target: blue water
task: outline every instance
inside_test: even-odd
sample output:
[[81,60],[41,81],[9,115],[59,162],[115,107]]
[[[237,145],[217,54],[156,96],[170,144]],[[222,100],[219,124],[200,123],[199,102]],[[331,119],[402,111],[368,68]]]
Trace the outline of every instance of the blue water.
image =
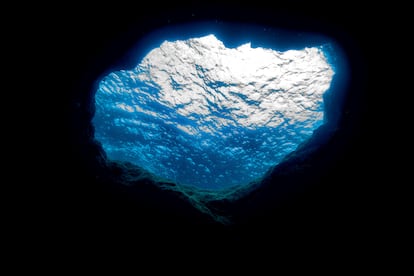
[[[93,120],[96,140],[101,143],[108,157],[113,160],[129,161],[163,178],[174,181],[179,184],[189,185],[201,188],[214,190],[227,188],[248,183],[263,176],[271,167],[277,165],[287,155],[312,136],[313,131],[324,123],[324,117],[312,123],[312,129],[308,125],[292,124],[287,121],[276,127],[264,127],[248,128],[241,126],[227,126],[212,132],[197,131],[190,133],[177,126],[197,127],[197,116],[188,117],[177,114],[176,110],[153,100],[159,92],[160,87],[153,83],[144,82],[131,78],[135,69],[128,68],[104,76],[99,83],[95,98],[96,111]],[[326,45],[328,58],[335,69],[337,79],[340,71],[335,50],[325,37],[301,35],[299,39],[281,42],[282,37],[297,37],[293,34],[286,35],[281,31],[273,31],[274,40],[270,39],[269,30],[260,32],[247,31],[236,37],[228,29],[214,27],[214,32],[228,47],[237,46],[246,41],[252,41],[252,45],[267,47],[278,45],[277,50],[300,49],[306,46]],[[138,51],[130,53],[131,58],[136,59],[138,63],[146,53],[152,46],[158,47],[164,39],[185,39],[196,33],[200,36],[212,31],[211,25],[207,24],[195,31],[194,27],[174,27],[177,35],[170,35],[173,32],[161,31],[146,40],[146,45],[140,42]],[[129,106],[134,105],[141,106],[146,112],[139,112],[125,108],[114,108],[115,104]],[[210,102],[210,110],[215,110],[217,116],[227,116],[226,111]],[[111,93],[115,91],[130,91],[137,88],[141,93]],[[329,93],[334,93],[336,87],[332,86]],[[325,106],[321,103],[318,110],[324,110]],[[180,90],[179,84],[175,83],[174,88]],[[313,37],[312,42],[308,45],[309,37]],[[214,129],[214,125],[206,126]]]

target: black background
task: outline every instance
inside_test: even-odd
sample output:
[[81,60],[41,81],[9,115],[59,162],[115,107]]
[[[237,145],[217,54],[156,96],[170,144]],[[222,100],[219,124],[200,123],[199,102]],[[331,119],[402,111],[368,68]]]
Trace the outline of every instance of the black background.
[[[55,64],[56,76],[56,89],[50,98],[64,111],[64,124],[52,124],[57,128],[62,128],[62,137],[54,139],[53,147],[58,159],[51,162],[49,171],[54,187],[48,191],[50,220],[60,232],[65,244],[80,247],[87,245],[96,248],[117,244],[130,246],[135,245],[166,248],[184,247],[190,251],[202,248],[230,248],[242,246],[283,246],[291,248],[329,248],[333,250],[340,248],[371,248],[376,245],[375,226],[382,212],[376,195],[379,189],[371,179],[376,163],[371,134],[374,128],[372,102],[375,86],[373,75],[375,57],[371,49],[376,40],[377,21],[368,15],[372,12],[358,5],[339,2],[321,5],[311,1],[290,3],[254,1],[244,4],[237,2],[182,2],[147,2],[144,6],[113,3],[94,6],[72,5],[61,6],[48,15],[39,30],[53,27],[54,31],[48,33],[47,54]],[[352,82],[344,110],[343,132],[338,144],[342,152],[327,169],[310,185],[303,184],[298,193],[281,202],[267,198],[265,205],[259,208],[260,212],[248,215],[248,219],[232,226],[218,225],[188,210],[170,210],[161,202],[150,202],[154,198],[138,199],[137,193],[94,179],[84,162],[82,150],[78,148],[81,139],[75,131],[88,128],[88,105],[94,80],[110,69],[119,68],[128,63],[125,54],[141,35],[171,23],[187,23],[195,20],[217,20],[263,24],[271,27],[305,31],[320,32],[337,40],[343,47],[350,60]]]

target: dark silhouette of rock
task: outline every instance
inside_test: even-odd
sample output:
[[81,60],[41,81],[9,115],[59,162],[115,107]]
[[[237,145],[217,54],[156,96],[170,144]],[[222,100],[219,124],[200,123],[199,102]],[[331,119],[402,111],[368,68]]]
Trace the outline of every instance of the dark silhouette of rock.
[[[71,21],[65,30],[62,56],[71,51],[71,57],[62,57],[62,66],[66,66],[68,94],[68,124],[67,167],[68,175],[64,176],[66,193],[62,202],[68,223],[82,232],[116,236],[129,235],[140,232],[175,244],[174,239],[199,242],[206,245],[218,240],[227,240],[233,244],[243,241],[250,244],[296,238],[296,242],[314,239],[326,240],[342,235],[344,243],[355,236],[354,227],[366,224],[366,197],[370,188],[359,176],[367,174],[367,166],[372,158],[366,146],[368,134],[366,115],[368,80],[363,18],[358,14],[354,14],[355,25],[348,25],[348,18],[333,11],[327,13],[316,8],[305,7],[291,10],[238,7],[236,11],[229,4],[207,8],[208,4],[195,8],[187,8],[167,6],[160,10],[154,5],[150,16],[147,9],[112,17],[114,10],[104,14],[90,10],[78,16],[76,21]],[[98,142],[94,140],[91,121],[94,110],[92,98],[99,78],[109,71],[135,65],[128,52],[143,35],[162,26],[168,22],[187,23],[194,19],[193,13],[197,19],[229,20],[237,23],[245,21],[294,30],[320,32],[334,39],[343,47],[351,69],[342,107],[338,109],[334,98],[326,103],[327,116],[334,127],[327,126],[321,127],[311,140],[265,176],[262,182],[248,190],[242,189],[225,198],[217,198],[207,193],[202,196],[192,196],[191,190],[185,190],[172,183],[157,182],[154,177],[130,164],[115,163],[108,160]],[[326,141],[321,141],[321,137],[326,137]]]

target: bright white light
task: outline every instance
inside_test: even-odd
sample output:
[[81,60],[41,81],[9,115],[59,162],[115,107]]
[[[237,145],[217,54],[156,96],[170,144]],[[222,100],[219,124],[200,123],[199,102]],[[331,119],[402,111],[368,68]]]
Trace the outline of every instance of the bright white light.
[[[201,116],[201,120],[197,120],[197,124],[202,127],[205,121],[212,122],[215,128],[239,125],[253,129],[260,126],[276,127],[282,122],[281,118],[292,120],[292,122],[323,118],[323,110],[317,110],[323,101],[322,96],[324,92],[328,90],[334,73],[322,51],[317,47],[282,52],[261,48],[251,48],[250,42],[234,49],[228,48],[212,34],[201,38],[196,38],[185,41],[165,42],[147,55],[137,69],[144,68],[149,71],[138,75],[139,80],[153,82],[160,86],[158,97],[159,102],[176,110],[178,114],[188,117]],[[210,103],[220,103],[218,112],[226,111],[226,116],[216,116],[205,108]],[[250,104],[256,100],[259,104]]]

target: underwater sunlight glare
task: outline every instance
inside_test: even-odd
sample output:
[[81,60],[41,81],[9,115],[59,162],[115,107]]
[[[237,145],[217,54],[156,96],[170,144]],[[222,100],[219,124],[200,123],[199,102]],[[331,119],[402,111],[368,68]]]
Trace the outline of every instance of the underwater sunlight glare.
[[148,53],[136,67],[130,70],[115,71],[102,78],[95,95],[96,111],[93,120],[95,139],[101,143],[109,159],[114,160],[128,161],[145,169],[157,176],[181,184],[205,189],[218,190],[245,184],[262,177],[269,169],[282,161],[285,156],[295,150],[302,143],[310,138],[314,130],[324,123],[324,108],[323,95],[329,90],[334,73],[322,47],[309,47],[298,50],[279,51],[258,47],[252,48],[250,43],[241,45],[236,48],[228,48],[212,34],[186,40],[166,41]]

